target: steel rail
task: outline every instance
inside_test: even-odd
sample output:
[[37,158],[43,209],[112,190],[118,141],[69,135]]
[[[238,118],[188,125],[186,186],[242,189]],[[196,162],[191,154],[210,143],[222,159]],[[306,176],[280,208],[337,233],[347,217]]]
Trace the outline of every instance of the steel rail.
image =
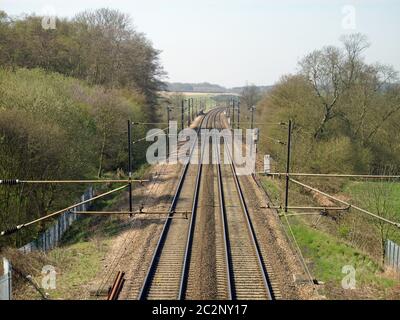
[[255,235],[254,227],[253,227],[247,205],[245,201],[244,197],[236,171],[235,165],[228,146],[227,151],[228,149],[227,155],[228,153],[229,160],[234,182],[238,193],[243,213],[244,214],[248,229],[250,238],[255,251],[257,262],[260,269],[263,282],[267,296],[270,300],[274,300],[274,294],[272,288],[265,265],[264,265],[259,244]]
[[[193,243],[194,229],[197,210],[197,206],[198,202],[200,187],[201,177],[203,165],[204,147],[205,144],[201,141],[200,154],[199,164],[196,177],[195,187],[192,205],[190,222],[189,226],[187,239],[183,261],[180,286],[178,296],[178,300],[181,300],[185,298],[186,291],[187,285],[189,268],[190,264],[192,245]],[[210,119],[214,112],[212,110],[207,116],[206,128],[207,127]]]
[[[189,161],[185,164],[176,189],[169,211],[168,215],[165,222],[159,239],[155,250],[151,260],[149,269],[148,270],[141,289],[139,295],[139,300],[145,300],[147,296],[151,286],[151,281],[155,273],[157,266],[157,259],[161,253],[168,233],[174,211],[177,205],[179,198],[188,169],[190,165],[190,160],[193,155],[195,148],[198,143],[198,134],[196,140],[190,152]],[[181,292],[182,284],[182,280],[180,284],[179,294],[180,298],[182,296]],[[200,123],[198,130],[201,128],[205,117],[203,117]],[[193,217],[193,211],[192,214]]]
[[107,300],[117,300],[119,295],[121,291],[125,281],[124,276],[125,276],[125,272],[118,271],[115,279],[112,286],[110,288],[109,295],[108,293]]
[[[233,296],[232,295],[232,289],[234,281],[231,271],[230,273],[232,263],[232,259],[230,254],[229,241],[229,235],[227,229],[227,220],[225,208],[225,201],[223,192],[222,175],[220,165],[220,148],[218,147],[219,143],[214,147],[216,152],[217,158],[217,171],[218,187],[220,208],[221,218],[223,237],[223,244],[225,255],[226,266],[227,282],[227,287],[228,299],[232,300]],[[214,126],[216,127],[216,117]]]

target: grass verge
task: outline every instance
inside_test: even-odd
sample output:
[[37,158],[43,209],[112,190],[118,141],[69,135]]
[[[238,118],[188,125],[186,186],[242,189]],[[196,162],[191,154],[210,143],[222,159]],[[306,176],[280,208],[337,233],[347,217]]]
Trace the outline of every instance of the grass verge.
[[[296,239],[306,260],[312,274],[318,280],[326,283],[322,290],[324,295],[331,299],[386,298],[399,298],[400,296],[393,296],[393,292],[398,290],[399,282],[391,275],[386,275],[380,265],[368,255],[340,239],[334,235],[319,230],[308,225],[304,219],[299,217],[288,217]],[[272,201],[276,203],[280,203],[279,198],[282,192],[279,182],[269,178],[262,178],[262,184],[270,196]],[[344,290],[342,287],[342,280],[346,277],[347,273],[342,273],[343,266],[351,266],[355,268],[356,289],[352,290]],[[304,195],[296,194],[297,190],[292,187],[291,199],[302,199]],[[347,187],[353,190],[353,192],[362,192],[362,189],[369,186],[357,185],[356,189],[351,185]]]

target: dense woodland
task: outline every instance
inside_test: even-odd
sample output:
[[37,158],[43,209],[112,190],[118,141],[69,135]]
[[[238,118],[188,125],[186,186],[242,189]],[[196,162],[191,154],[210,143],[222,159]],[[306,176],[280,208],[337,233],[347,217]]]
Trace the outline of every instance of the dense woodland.
[[[271,92],[260,101],[256,110],[264,123],[286,121],[290,118],[294,121],[293,142],[293,170],[298,171],[320,173],[324,172],[339,173],[377,173],[400,172],[400,87],[398,73],[392,67],[377,63],[373,64],[366,63],[363,56],[370,45],[365,36],[358,33],[341,37],[342,47],[328,46],[310,53],[299,62],[299,73],[283,76]],[[270,140],[266,143],[267,149],[277,161],[279,170],[285,170],[286,148]],[[263,130],[267,136],[286,141],[287,131],[278,126],[266,125]]]
[[[157,91],[163,87],[162,81],[163,71],[159,61],[159,53],[145,36],[134,29],[129,16],[110,9],[82,12],[72,19],[56,19],[56,29],[45,30],[41,25],[42,18],[37,16],[11,17],[0,11],[0,179],[68,179],[100,177],[106,174],[125,174],[127,166],[127,147],[126,143],[127,119],[146,122],[156,120]],[[78,196],[82,189],[40,185],[26,185],[0,188],[0,230],[34,219],[70,202]],[[46,226],[42,225],[24,230],[13,236],[0,239],[0,244],[22,245]],[[137,169],[144,161],[145,143],[134,144],[134,165]],[[144,137],[146,126],[136,126],[133,133],[135,139]]]

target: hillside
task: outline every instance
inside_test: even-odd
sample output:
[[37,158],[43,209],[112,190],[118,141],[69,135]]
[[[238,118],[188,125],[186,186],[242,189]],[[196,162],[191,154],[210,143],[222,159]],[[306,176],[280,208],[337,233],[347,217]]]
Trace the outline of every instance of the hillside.
[[[126,132],[126,119],[130,118],[136,121],[149,122],[142,96],[117,89],[112,90],[99,86],[89,86],[83,81],[39,69],[30,70],[18,68],[15,71],[0,69],[0,176],[9,179],[17,178],[22,179],[76,179],[101,177],[106,174],[126,171],[127,156],[124,152]],[[0,198],[10,200],[0,202],[0,228],[4,228],[31,220],[68,204],[82,192],[81,188],[38,186],[30,186],[0,189]],[[0,245],[10,245],[21,246],[30,241],[45,227],[44,224],[21,231],[17,237],[0,238]],[[146,142],[136,144],[135,169],[144,162],[144,149]],[[133,138],[142,137],[145,127],[136,129]],[[19,202],[19,196],[29,197],[30,201]]]

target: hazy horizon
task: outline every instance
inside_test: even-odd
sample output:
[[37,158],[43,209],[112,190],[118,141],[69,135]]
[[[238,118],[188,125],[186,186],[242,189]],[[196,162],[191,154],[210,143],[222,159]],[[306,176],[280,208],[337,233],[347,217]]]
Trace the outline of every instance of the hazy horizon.
[[36,1],[23,1],[0,0],[0,9],[11,15],[19,15],[25,13],[45,14],[50,11],[61,17],[71,17],[82,10],[106,7],[117,9],[130,15],[137,30],[144,33],[161,52],[161,61],[168,76],[165,80],[169,82],[199,83],[207,82],[230,88],[244,85],[248,82],[258,85],[273,85],[282,75],[296,72],[298,60],[308,53],[325,45],[340,45],[339,37],[344,34],[359,32],[365,34],[371,43],[371,47],[365,52],[366,61],[393,65],[400,72],[400,42],[398,36],[400,29],[400,2],[392,0],[374,1],[324,1],[312,0],[300,1],[288,0],[284,1],[238,0],[229,1],[223,0],[217,2],[212,0],[194,1],[173,0],[169,1],[153,0],[144,2],[134,1],[83,1],[71,0],[67,2],[58,0]]

